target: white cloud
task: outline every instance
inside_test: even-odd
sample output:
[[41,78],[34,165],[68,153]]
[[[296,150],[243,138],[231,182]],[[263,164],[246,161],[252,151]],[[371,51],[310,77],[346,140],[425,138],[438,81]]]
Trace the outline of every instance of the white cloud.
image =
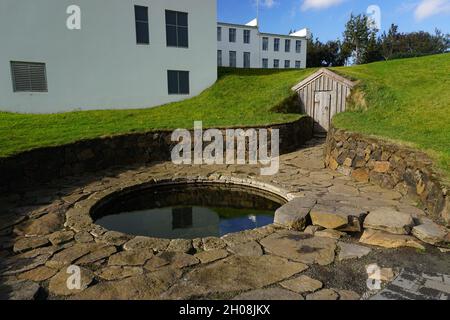
[[400,14],[409,13],[412,11],[416,10],[415,9],[418,5],[418,1],[405,1],[407,2],[403,2],[396,8],[396,12]]
[[[268,9],[272,8],[278,4],[279,3],[275,0],[259,0],[259,1],[261,7],[270,8]],[[256,3],[258,0],[255,0]]]
[[414,13],[416,20],[420,21],[435,15],[443,13],[450,13],[450,0],[421,0],[421,1],[417,6]]
[[317,9],[315,10],[325,9],[342,3],[346,0],[304,0],[301,9],[304,11],[311,9]]

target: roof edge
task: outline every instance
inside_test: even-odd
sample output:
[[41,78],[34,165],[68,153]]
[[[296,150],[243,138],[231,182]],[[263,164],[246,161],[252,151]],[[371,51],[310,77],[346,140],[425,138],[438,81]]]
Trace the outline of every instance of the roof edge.
[[296,91],[300,89],[302,87],[314,80],[318,77],[324,74],[325,74],[347,85],[351,88],[355,86],[354,82],[336,73],[326,68],[321,68],[316,72],[306,78],[296,85],[291,88],[291,90]]
[[282,37],[286,38],[297,39],[302,39],[306,40],[309,38],[306,36],[300,36],[288,34],[279,34],[275,33],[263,32],[259,31],[259,26],[254,26],[243,24],[234,23],[222,22],[218,21],[216,25],[222,26],[226,26],[239,27],[245,29],[256,29],[260,35],[265,36],[269,36],[278,37],[282,38]]
[[233,26],[245,28],[249,28],[258,29],[258,26],[249,26],[249,25],[233,23],[223,22],[218,21],[217,24],[220,25]]

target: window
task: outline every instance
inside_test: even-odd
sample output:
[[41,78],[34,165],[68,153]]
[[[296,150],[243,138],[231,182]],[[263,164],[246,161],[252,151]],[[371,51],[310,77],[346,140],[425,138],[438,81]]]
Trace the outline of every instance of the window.
[[290,60],[285,60],[285,68],[290,68]]
[[222,50],[218,50],[217,53],[217,64],[220,68],[222,65]]
[[233,42],[232,43],[236,42],[236,29],[232,28],[230,28],[229,31],[229,42]]
[[279,68],[279,60],[278,59],[274,59],[273,67],[275,68]]
[[172,230],[181,229],[189,229],[193,227],[193,208],[191,207],[187,207],[185,208],[173,208],[172,211]]
[[295,68],[300,69],[301,67],[301,61],[295,61]]
[[188,14],[186,13],[166,10],[166,25],[167,47],[179,47],[188,48]]
[[171,94],[185,94],[185,95],[189,94],[190,90],[189,81],[189,72],[187,71],[175,71],[169,70],[168,73],[168,93]]
[[222,27],[217,27],[217,41],[222,41]]
[[250,44],[250,37],[251,31],[249,30],[244,30],[244,43],[246,44]]
[[280,40],[279,38],[275,38],[274,41],[274,51],[277,52],[279,51],[280,44]]
[[236,51],[230,51],[229,54],[229,66],[232,67],[236,67],[237,63],[236,65]]
[[268,59],[264,58],[262,60],[262,67],[264,68],[268,68]]
[[301,48],[302,44],[301,40],[297,40],[296,43],[296,53],[301,53]]
[[244,60],[243,65],[244,68],[250,68],[250,52],[244,52],[243,59]]
[[269,38],[267,37],[263,37],[262,50],[264,51],[268,51]]
[[46,65],[43,63],[19,62],[11,62],[11,70],[13,86],[13,92],[48,92],[46,74]]
[[142,6],[135,6],[135,18],[136,34],[136,38],[137,44],[149,44],[149,32],[148,11],[148,7]]
[[286,39],[285,42],[285,52],[290,52],[290,48],[291,42],[289,39]]

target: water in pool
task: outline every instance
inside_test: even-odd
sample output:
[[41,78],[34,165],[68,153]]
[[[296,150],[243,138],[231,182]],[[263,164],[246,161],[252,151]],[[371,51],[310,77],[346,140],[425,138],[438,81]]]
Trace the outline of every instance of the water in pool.
[[119,196],[105,203],[95,210],[94,215],[96,223],[107,229],[122,232],[127,234],[172,239],[190,239],[213,236],[218,237],[231,233],[258,228],[273,223],[275,210],[283,204],[284,200],[270,194],[264,194],[254,189],[246,188],[209,186],[179,185],[137,191],[126,195]]

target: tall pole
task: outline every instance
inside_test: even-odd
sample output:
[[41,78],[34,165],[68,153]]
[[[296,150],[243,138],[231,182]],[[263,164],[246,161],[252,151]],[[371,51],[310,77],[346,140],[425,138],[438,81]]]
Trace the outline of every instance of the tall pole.
[[256,7],[257,5],[256,11],[257,9],[256,16],[256,21],[258,40],[258,44],[259,48],[258,53],[258,57],[259,61],[258,64],[262,69],[262,57],[261,52],[262,48],[261,47],[262,45],[261,38],[259,30],[259,8],[260,0],[256,0]]
[[257,24],[258,30],[259,28],[259,10],[260,0],[256,0],[257,2],[257,10],[256,14]]

